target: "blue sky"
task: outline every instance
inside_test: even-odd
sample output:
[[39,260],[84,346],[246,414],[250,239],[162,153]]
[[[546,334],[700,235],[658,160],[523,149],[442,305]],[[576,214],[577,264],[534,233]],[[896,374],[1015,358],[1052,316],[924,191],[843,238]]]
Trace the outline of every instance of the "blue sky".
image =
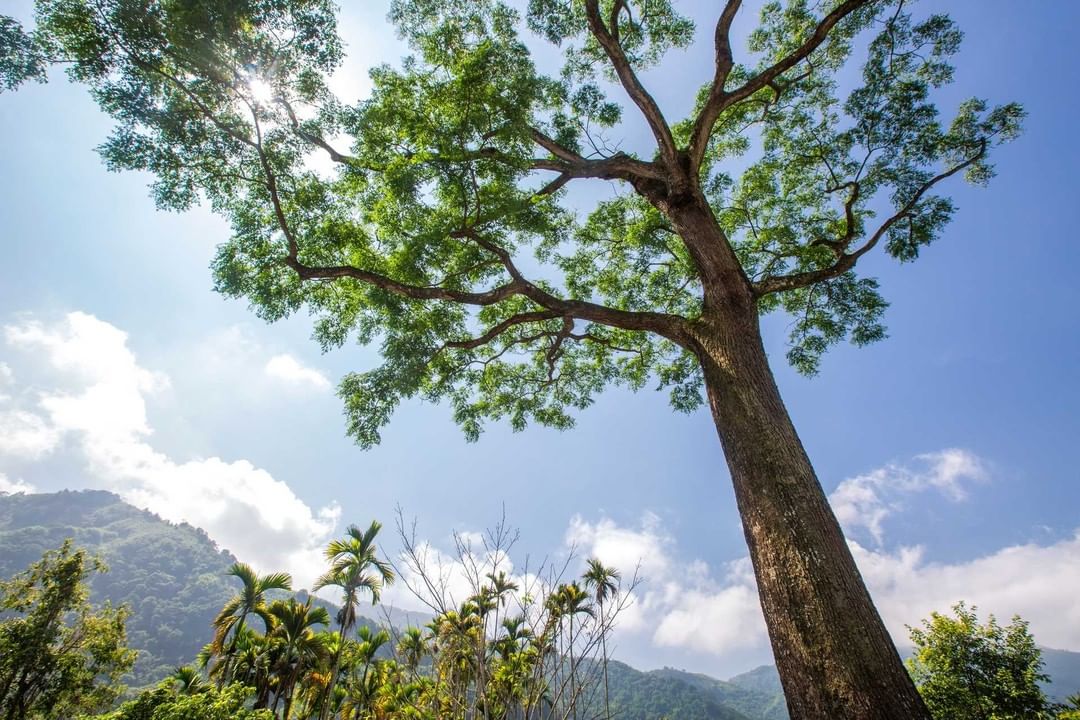
[[[0,488],[108,487],[163,515],[204,525],[219,542],[258,563],[284,565],[302,577],[321,541],[348,522],[391,521],[399,503],[435,546],[446,548],[451,530],[475,531],[496,522],[503,508],[521,532],[520,554],[560,556],[570,542],[628,564],[643,554],[647,581],[620,637],[618,655],[644,668],[667,664],[726,675],[768,659],[745,566],[745,549],[719,444],[708,414],[674,415],[663,393],[608,391],[565,434],[532,427],[519,435],[494,424],[476,445],[465,443],[445,408],[410,402],[397,413],[378,448],[364,453],[344,437],[341,407],[330,386],[347,371],[373,367],[377,349],[352,346],[321,356],[302,315],[267,327],[243,306],[212,293],[208,266],[214,247],[227,238],[227,227],[203,209],[180,215],[155,212],[141,175],[107,173],[93,150],[111,127],[82,90],[59,77],[0,97],[0,204],[3,256],[0,279]],[[868,263],[889,301],[889,339],[863,350],[840,346],[828,355],[817,378],[803,379],[783,364],[786,318],[765,320],[766,340],[782,392],[827,491],[833,493],[867,579],[893,632],[961,597],[1004,616],[1022,613],[1044,645],[1080,650],[1080,613],[1067,598],[1080,595],[1080,466],[1075,455],[1080,399],[1080,285],[1073,274],[1080,257],[1073,217],[1080,206],[1080,141],[1075,130],[1080,69],[1073,52],[1080,5],[1064,0],[1029,3],[977,0],[947,3],[923,0],[916,13],[947,7],[967,33],[955,84],[940,100],[944,110],[971,95],[1024,103],[1029,113],[1023,138],[997,152],[998,176],[987,189],[951,185],[960,211],[943,239],[905,267],[877,256]],[[362,98],[366,64],[395,60],[401,53],[378,8],[342,16],[351,59],[337,87]],[[646,77],[664,107],[677,117],[708,72],[709,46],[702,44]],[[713,2],[689,10],[705,19]],[[295,553],[268,547],[294,541]]]

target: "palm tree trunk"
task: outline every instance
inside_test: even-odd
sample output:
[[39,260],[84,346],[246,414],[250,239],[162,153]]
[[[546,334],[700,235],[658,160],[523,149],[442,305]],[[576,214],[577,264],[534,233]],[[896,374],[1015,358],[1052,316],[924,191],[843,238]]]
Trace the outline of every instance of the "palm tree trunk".
[[601,636],[602,656],[604,683],[605,720],[610,720],[609,688],[608,673],[608,658],[606,648],[606,636],[609,628],[605,624],[604,602],[601,600],[599,601],[601,621]]
[[760,338],[756,308],[750,300],[741,312],[722,306],[700,320],[695,330],[695,348],[703,367],[708,400],[728,464],[758,586],[761,604],[792,720],[930,720],[930,714],[909,677],[874,606],[840,528],[780,396]]
[[225,657],[224,666],[222,670],[222,678],[219,682],[218,689],[231,683],[232,663],[235,653],[238,638],[242,631],[245,623],[246,613],[242,614],[235,627],[231,641]]
[[576,688],[576,670],[574,658],[574,636],[573,615],[572,611],[569,616],[569,640],[568,644],[570,668],[570,712],[573,720],[576,720],[577,703]]
[[333,691],[335,688],[340,668],[340,661],[345,643],[346,628],[344,623],[342,623],[339,632],[339,644],[334,656],[330,678],[325,693],[325,699],[320,709],[319,720],[327,720],[330,716]]

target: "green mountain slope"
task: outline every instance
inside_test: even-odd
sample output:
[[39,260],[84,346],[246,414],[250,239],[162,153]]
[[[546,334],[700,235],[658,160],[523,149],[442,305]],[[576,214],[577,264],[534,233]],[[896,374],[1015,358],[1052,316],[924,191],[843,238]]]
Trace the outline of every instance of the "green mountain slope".
[[[225,573],[237,558],[218,547],[202,530],[186,524],[172,524],[126,503],[114,494],[100,491],[63,492],[51,494],[0,495],[0,578],[19,572],[70,537],[106,562],[110,571],[93,579],[91,601],[129,604],[132,612],[128,622],[128,644],[140,651],[128,685],[139,687],[157,682],[179,665],[192,662],[199,650],[211,639],[211,621],[240,585]],[[334,616],[338,608],[317,599]],[[375,625],[374,621],[360,618],[360,624]]]
[[[708,694],[714,701],[735,709],[749,717],[762,720],[788,720],[788,714],[776,671],[774,666],[763,666],[725,682],[707,675],[666,668],[651,672],[662,677],[686,683]],[[775,684],[770,681],[775,677]]]
[[726,704],[710,691],[665,671],[642,672],[620,662],[610,661],[609,666],[609,679],[612,714],[620,720],[657,720],[664,717],[673,720],[763,720],[755,716],[745,714]]
[[110,571],[93,579],[92,600],[128,604],[133,611],[128,624],[129,645],[140,650],[130,684],[137,687],[158,680],[178,665],[189,662],[210,637],[210,621],[236,590],[223,573],[236,559],[217,548],[204,532],[189,525],[171,525],[152,514],[132,507],[108,492],[88,492],[0,496],[0,576],[8,577],[41,557],[44,551],[58,546],[68,537],[105,560]]

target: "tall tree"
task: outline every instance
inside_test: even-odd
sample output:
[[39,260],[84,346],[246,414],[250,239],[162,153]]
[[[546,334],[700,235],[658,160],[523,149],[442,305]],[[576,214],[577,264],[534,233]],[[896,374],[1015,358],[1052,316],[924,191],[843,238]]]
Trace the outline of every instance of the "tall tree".
[[323,607],[312,607],[312,598],[308,597],[304,604],[294,598],[274,601],[268,608],[268,612],[275,620],[271,634],[273,639],[281,643],[282,648],[278,670],[279,680],[275,696],[275,712],[277,700],[284,697],[282,720],[288,720],[293,703],[296,685],[305,671],[313,669],[325,654],[325,648],[319,635],[312,629],[318,625],[330,626],[329,612]]
[[340,641],[334,659],[330,678],[319,720],[325,720],[330,714],[334,690],[347,634],[355,626],[361,590],[369,593],[373,604],[377,603],[384,585],[392,584],[396,576],[389,564],[378,555],[378,549],[375,539],[381,528],[381,524],[373,520],[369,527],[362,531],[357,525],[350,525],[347,529],[345,538],[330,542],[323,553],[332,566],[316,581],[315,590],[331,586],[339,587],[342,591],[342,602],[337,617]]
[[933,613],[919,628],[910,628],[910,636],[915,648],[914,656],[907,661],[910,671],[933,716],[940,720],[1049,720],[1052,716],[1051,707],[1040,685],[1050,680],[1042,669],[1041,653],[1028,629],[1028,623],[1016,616],[1008,626],[1002,627],[991,614],[985,624],[979,623],[975,608],[968,608],[962,601],[952,608],[954,616]]
[[[859,260],[878,249],[907,262],[941,234],[955,208],[938,188],[955,175],[983,184],[992,176],[989,153],[1018,132],[1023,110],[970,99],[946,122],[932,100],[934,90],[950,82],[961,33],[945,15],[912,18],[906,0],[767,1],[743,51],[731,32],[743,2],[724,1],[711,33],[715,59],[688,117],[673,123],[644,85],[641,72],[694,40],[695,25],[667,0],[529,0],[524,16],[497,0],[393,0],[391,18],[414,53],[399,67],[377,66],[370,98],[351,106],[332,97],[325,80],[342,56],[330,0],[37,0],[39,27],[31,34],[10,32],[13,59],[0,64],[7,86],[40,74],[41,58],[63,61],[118,124],[101,149],[108,166],[152,172],[154,198],[163,208],[184,209],[204,198],[233,224],[213,266],[220,291],[246,299],[269,321],[306,307],[317,316],[316,337],[327,349],[351,338],[382,341],[383,366],[343,378],[349,434],[370,446],[402,398],[447,400],[469,439],[491,418],[508,418],[516,430],[534,422],[564,428],[610,382],[638,388],[653,380],[670,389],[673,407],[688,412],[707,402],[725,453],[773,648],[793,718],[927,718],[927,713],[879,618],[775,384],[762,342],[758,320],[775,309],[793,314],[790,362],[812,374],[827,347],[846,338],[859,345],[883,338],[884,301],[873,278],[859,275]],[[562,204],[568,183],[605,179],[619,188],[582,220]],[[614,89],[648,129],[649,141],[632,154],[611,137],[625,109],[606,95]],[[559,75],[544,75],[533,64],[523,32],[563,47],[566,62]],[[339,168],[332,176],[315,172],[307,161],[316,150]],[[861,59],[862,75],[842,72]]]
[[72,717],[107,709],[124,691],[119,679],[134,665],[136,652],[126,647],[125,621],[128,609],[105,606],[96,610],[90,606],[87,581],[91,574],[105,571],[106,567],[66,540],[60,548],[46,552],[41,560],[9,580],[0,582],[0,718],[7,720]]
[[242,585],[240,592],[228,601],[214,620],[215,635],[212,644],[214,652],[224,656],[224,666],[220,675],[223,683],[229,683],[232,678],[231,674],[232,660],[237,648],[238,640],[243,633],[247,619],[252,613],[261,618],[268,633],[275,620],[269,611],[267,603],[267,593],[273,590],[291,590],[291,576],[286,573],[272,573],[261,576],[250,566],[244,563],[238,562],[229,567],[227,574],[235,577],[241,581]]
[[604,566],[598,558],[590,558],[587,563],[587,568],[583,578],[585,585],[593,590],[594,598],[599,610],[600,635],[602,656],[604,687],[605,719],[610,720],[610,701],[608,667],[608,656],[606,644],[606,640],[609,629],[607,624],[608,620],[605,611],[605,603],[616,595],[619,589],[620,573],[614,568]]

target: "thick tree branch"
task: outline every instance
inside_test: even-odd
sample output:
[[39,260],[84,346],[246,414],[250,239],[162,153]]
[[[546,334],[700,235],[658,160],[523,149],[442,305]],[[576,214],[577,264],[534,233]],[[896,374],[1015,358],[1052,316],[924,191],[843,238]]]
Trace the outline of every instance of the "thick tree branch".
[[641,84],[616,36],[606,27],[600,13],[599,0],[585,0],[586,15],[590,30],[607,55],[622,85],[632,100],[642,112],[657,142],[660,154],[670,169],[678,168],[678,153],[671,131],[656,102]]
[[708,97],[692,128],[689,150],[692,175],[696,173],[713,127],[720,112],[725,84],[734,64],[730,35],[731,26],[743,0],[728,0],[717,22],[714,34],[715,58],[715,70]]
[[716,69],[713,82],[706,102],[695,121],[691,136],[690,152],[691,166],[696,170],[700,165],[716,120],[723,111],[773,83],[779,76],[807,58],[826,40],[831,30],[843,19],[860,8],[881,0],[846,0],[821,20],[809,38],[794,51],[731,92],[725,91],[723,85],[727,78],[732,64],[729,34],[731,21],[740,4],[734,0],[729,0],[718,22],[716,46]]
[[653,332],[681,344],[687,336],[685,330],[686,320],[680,316],[656,312],[626,311],[586,301],[558,298],[525,278],[506,249],[470,230],[466,230],[452,235],[456,237],[467,237],[500,259],[512,280],[511,286],[516,285],[518,294],[523,295],[538,305],[558,314],[623,329]]
[[[765,278],[753,284],[754,293],[758,298],[767,294],[802,288],[837,277],[854,268],[859,258],[874,248],[893,225],[909,216],[927,192],[940,182],[964,170],[985,157],[988,142],[984,139],[980,144],[980,149],[975,155],[949,169],[938,174],[921,185],[908,202],[882,224],[859,249],[853,252],[840,254],[836,262],[825,268],[786,275]],[[849,242],[852,233],[850,224],[844,241]],[[849,211],[849,224],[852,219]]]
[[308,266],[293,257],[286,257],[284,261],[286,265],[296,271],[302,280],[331,280],[345,278],[351,278],[405,298],[417,300],[438,300],[474,306],[488,306],[522,293],[521,285],[516,282],[507,283],[486,291],[474,292],[462,291],[436,286],[413,285],[395,280],[387,276],[350,265],[326,266]]

